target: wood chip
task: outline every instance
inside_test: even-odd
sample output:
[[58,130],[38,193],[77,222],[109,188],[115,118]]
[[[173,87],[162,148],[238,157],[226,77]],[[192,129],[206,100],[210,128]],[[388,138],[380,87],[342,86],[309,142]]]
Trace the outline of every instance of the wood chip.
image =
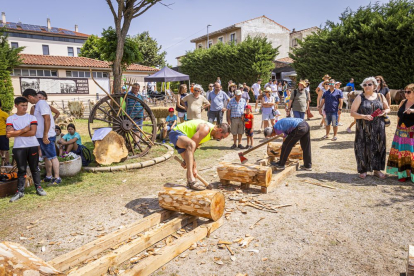
[[265,217],[262,217],[252,225],[248,228],[251,229],[255,228],[254,227],[258,225],[261,220],[265,219]]
[[213,257],[214,261],[218,261],[221,260],[221,257]]
[[30,229],[38,226],[36,225],[30,225],[25,227],[27,228],[25,229]]
[[223,261],[215,261],[215,263],[219,265],[223,265],[224,264]]
[[239,244],[242,248],[246,248],[254,239],[254,237],[248,237],[246,238],[239,243]]
[[234,256],[234,253],[230,248],[228,244],[225,244],[225,246],[232,256],[233,254]]
[[45,252],[46,251],[46,247],[44,246],[41,247],[41,252]]
[[267,258],[262,258],[262,261],[267,261],[269,259]]
[[217,244],[224,244],[231,245],[232,243],[233,242],[223,240],[219,240]]
[[23,237],[19,237],[20,240],[27,240],[29,238]]
[[323,184],[311,182],[306,180],[303,182],[307,182],[306,183],[314,185],[323,187],[331,189],[336,189],[335,187]]
[[72,239],[67,242],[69,243],[73,242],[73,241],[77,238],[72,238]]

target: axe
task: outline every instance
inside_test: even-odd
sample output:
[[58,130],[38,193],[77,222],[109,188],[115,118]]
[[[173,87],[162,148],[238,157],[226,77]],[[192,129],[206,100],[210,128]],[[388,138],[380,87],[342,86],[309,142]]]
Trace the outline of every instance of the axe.
[[[198,173],[196,178],[206,186],[206,188],[211,190],[212,189],[214,188],[203,178],[202,178]],[[177,156],[174,156],[174,160],[175,160],[181,164],[184,162]]]
[[244,155],[253,151],[264,145],[268,144],[268,143],[277,139],[278,138],[283,137],[284,134],[280,134],[252,148],[243,152],[238,153],[241,163],[244,164],[248,161],[248,159],[244,157]]

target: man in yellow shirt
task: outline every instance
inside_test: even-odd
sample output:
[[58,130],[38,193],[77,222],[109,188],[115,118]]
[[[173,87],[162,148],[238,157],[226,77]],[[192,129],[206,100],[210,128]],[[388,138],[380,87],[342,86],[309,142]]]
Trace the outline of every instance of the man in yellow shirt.
[[6,123],[7,119],[9,116],[7,113],[2,110],[2,104],[0,99],[0,158],[5,158],[5,165],[9,165],[9,140],[6,136]]
[[226,122],[219,125],[215,125],[199,119],[196,119],[179,124],[170,132],[169,136],[170,142],[174,144],[175,148],[179,154],[183,157],[184,161],[183,167],[187,170],[187,186],[192,189],[197,190],[204,190],[205,186],[202,184],[197,182],[195,178],[197,175],[197,170],[194,155],[195,150],[202,144],[212,139],[220,140],[227,137],[230,132],[230,127]]

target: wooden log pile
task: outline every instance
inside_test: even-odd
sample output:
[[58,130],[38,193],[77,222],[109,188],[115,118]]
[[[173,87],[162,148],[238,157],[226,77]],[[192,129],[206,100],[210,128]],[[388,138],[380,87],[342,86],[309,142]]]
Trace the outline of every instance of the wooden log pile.
[[[282,142],[272,142],[268,143],[267,151],[267,155],[270,157],[280,157],[282,145]],[[303,160],[303,152],[301,146],[298,144],[296,144],[292,149],[292,150],[289,156],[289,159],[296,159]]]

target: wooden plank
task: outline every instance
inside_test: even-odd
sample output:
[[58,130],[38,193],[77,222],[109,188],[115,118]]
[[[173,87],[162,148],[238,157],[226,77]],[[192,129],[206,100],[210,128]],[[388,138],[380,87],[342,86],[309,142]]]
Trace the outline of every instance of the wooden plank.
[[268,187],[262,187],[261,189],[262,193],[267,193],[274,189],[276,187],[284,180],[289,176],[294,174],[297,170],[299,166],[299,162],[292,164],[291,165],[286,167],[284,170],[280,171],[273,176],[273,178]]
[[408,253],[407,264],[406,276],[414,276],[414,247],[413,245],[409,245],[408,249]]
[[171,217],[176,214],[176,212],[165,210],[161,210],[121,229],[102,237],[72,251],[62,255],[48,262],[52,266],[59,270],[64,271],[106,250],[127,240],[131,237]]
[[185,234],[175,241],[159,250],[156,255],[152,255],[140,262],[132,268],[124,272],[119,274],[123,276],[133,276],[138,275],[142,276],[149,275],[185,251],[194,243],[201,240],[220,227],[224,222],[223,217],[217,221],[205,224],[198,227],[190,232]]
[[97,276],[106,273],[110,267],[118,265],[126,261],[152,245],[177,231],[196,220],[197,217],[186,215],[179,215],[179,216],[164,224],[158,228],[149,231],[142,236],[120,247],[114,251],[100,258],[73,272],[68,274],[70,276]]

